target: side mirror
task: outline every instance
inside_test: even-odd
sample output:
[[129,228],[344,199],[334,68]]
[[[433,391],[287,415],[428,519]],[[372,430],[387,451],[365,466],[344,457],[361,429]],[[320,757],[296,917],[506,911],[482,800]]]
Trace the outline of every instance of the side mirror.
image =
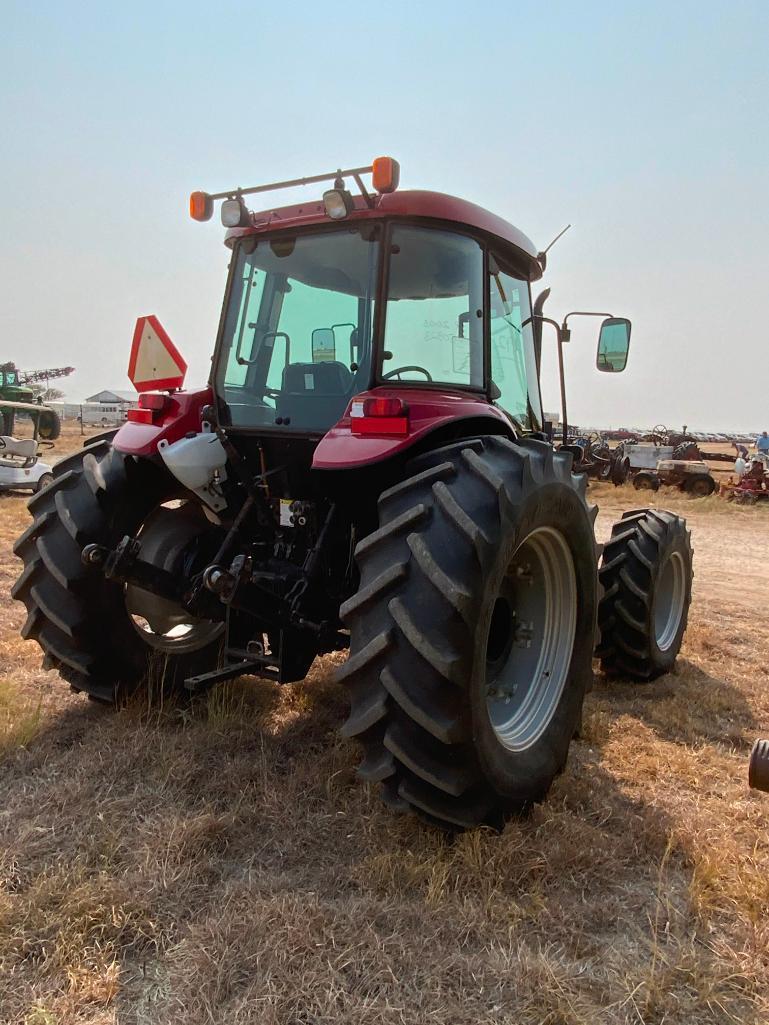
[[597,351],[596,366],[599,371],[613,373],[620,372],[625,369],[627,362],[631,330],[631,322],[625,318],[607,318],[602,323],[600,331]]
[[312,331],[312,362],[321,362],[332,361],[336,360],[335,339],[334,330],[331,328],[317,328]]

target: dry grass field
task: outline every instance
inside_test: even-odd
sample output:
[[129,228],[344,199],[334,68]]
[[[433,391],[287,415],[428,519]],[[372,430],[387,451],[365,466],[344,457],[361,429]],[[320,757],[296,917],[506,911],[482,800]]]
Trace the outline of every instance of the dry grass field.
[[[769,1018],[769,796],[747,791],[746,764],[752,740],[769,730],[769,572],[764,555],[769,508],[733,508],[715,498],[696,501],[661,492],[654,500],[689,516],[696,553],[694,604],[677,672],[648,686],[608,684],[599,674],[566,770],[543,805],[499,834],[479,830],[451,840],[413,821],[392,816],[354,776],[357,749],[337,735],[346,702],[332,680],[332,659],[316,664],[307,682],[282,688],[245,679],[214,692],[200,708],[109,712],[70,692],[55,674],[41,671],[39,649],[18,637],[24,609],[8,597],[19,566],[9,550],[28,518],[24,497],[0,498],[0,1021],[36,1025],[147,1023],[301,1025],[396,1023],[558,1025],[766,1022]],[[591,491],[602,506],[598,532],[604,537],[621,509],[638,505],[636,492],[599,485]],[[81,442],[75,436],[56,446],[58,455]]]

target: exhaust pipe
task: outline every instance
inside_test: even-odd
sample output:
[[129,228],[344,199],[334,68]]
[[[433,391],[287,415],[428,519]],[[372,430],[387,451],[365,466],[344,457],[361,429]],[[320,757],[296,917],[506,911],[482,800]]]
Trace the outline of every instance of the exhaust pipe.
[[751,788],[769,793],[769,740],[759,739],[754,743],[749,762],[748,781]]

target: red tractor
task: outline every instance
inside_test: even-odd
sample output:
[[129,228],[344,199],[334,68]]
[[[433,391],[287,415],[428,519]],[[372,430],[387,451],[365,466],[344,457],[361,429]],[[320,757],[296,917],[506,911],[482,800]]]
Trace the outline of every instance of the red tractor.
[[[398,164],[381,157],[370,166],[216,195],[193,193],[190,214],[205,221],[219,199],[231,262],[208,388],[173,391],[166,370],[123,427],[57,464],[54,483],[29,502],[34,521],[14,547],[25,567],[12,592],[29,611],[22,636],[38,640],[50,668],[77,690],[102,701],[121,701],[142,685],[197,694],[221,681],[248,674],[283,682],[302,680],[317,655],[350,648],[339,674],[352,704],[343,732],[363,745],[362,778],[380,786],[386,803],[447,828],[492,824],[544,797],[565,762],[591,681],[597,622],[602,666],[609,673],[646,681],[672,668],[682,642],[691,593],[692,555],[685,521],[667,512],[636,509],[616,524],[600,565],[584,474],[572,473],[572,452],[555,450],[542,415],[539,372],[543,324],[554,326],[559,350],[569,328],[542,315],[545,294],[532,304],[531,283],[541,278],[547,259],[520,230],[479,206],[431,191],[398,191]],[[322,199],[254,214],[246,207],[248,194],[327,180]],[[627,359],[630,322],[602,314],[597,369],[621,372]],[[564,442],[568,430],[561,368]]]

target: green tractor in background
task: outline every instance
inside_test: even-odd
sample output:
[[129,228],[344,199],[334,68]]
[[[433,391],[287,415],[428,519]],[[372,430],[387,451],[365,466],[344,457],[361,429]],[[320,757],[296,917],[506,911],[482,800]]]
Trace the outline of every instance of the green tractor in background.
[[[29,403],[42,402],[30,385],[33,381],[62,376],[72,372],[73,368],[58,368],[54,370],[23,373],[18,370],[13,362],[0,364],[0,436],[13,436],[15,424],[15,411],[13,407],[3,405],[4,402],[13,403]],[[61,420],[56,410],[48,409],[40,415],[38,423],[38,436],[45,441],[55,441],[61,434]]]

